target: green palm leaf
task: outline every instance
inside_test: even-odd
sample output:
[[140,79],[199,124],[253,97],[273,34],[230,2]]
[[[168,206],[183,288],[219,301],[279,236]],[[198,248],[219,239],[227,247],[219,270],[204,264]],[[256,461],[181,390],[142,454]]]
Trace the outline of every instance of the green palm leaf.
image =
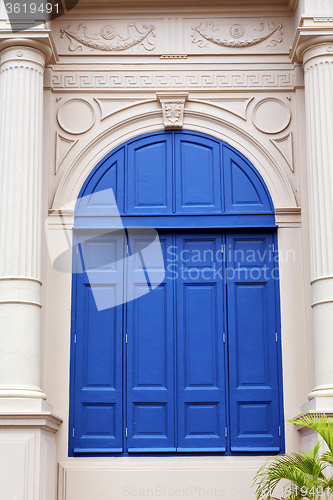
[[333,480],[331,483],[331,478],[327,479],[324,473],[326,466],[319,453],[321,443],[317,443],[314,449],[307,452],[294,453],[282,455],[277,457],[271,461],[266,462],[259,470],[254,479],[253,485],[256,487],[256,499],[263,498],[267,500],[277,499],[273,495],[276,488],[281,481],[285,480],[289,482],[289,490],[281,497],[285,500],[299,500],[306,498],[313,500],[319,498],[321,493],[325,491],[331,494],[333,490]]
[[331,453],[333,454],[333,419],[321,413],[309,413],[295,419],[291,419],[287,422],[298,425],[302,425],[312,429],[318,433],[322,437],[326,443]]

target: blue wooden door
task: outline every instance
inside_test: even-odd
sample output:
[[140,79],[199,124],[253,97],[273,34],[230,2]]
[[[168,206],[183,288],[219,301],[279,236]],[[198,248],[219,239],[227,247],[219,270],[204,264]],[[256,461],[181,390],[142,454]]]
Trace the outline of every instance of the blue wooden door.
[[280,452],[280,431],[279,396],[278,335],[276,313],[276,286],[278,274],[274,259],[274,242],[272,233],[243,233],[227,234],[226,243],[227,256],[228,338],[229,362],[229,383],[231,446],[231,452]]
[[175,325],[177,333],[177,367],[178,439],[178,452],[222,452],[226,450],[226,439],[225,435],[226,421],[224,346],[223,342],[225,331],[223,265],[222,258],[222,235],[217,233],[190,233],[176,235],[177,261],[177,284],[176,297],[177,317]]
[[[281,448],[282,397],[279,391],[281,361],[278,357],[278,290],[275,263],[271,257],[275,226],[274,207],[266,185],[253,165],[231,146],[205,134],[179,130],[153,133],[131,139],[108,154],[93,170],[82,187],[75,211],[75,228],[80,235],[80,255],[74,255],[78,268],[82,262],[86,271],[73,277],[73,327],[71,383],[73,394],[70,417],[75,433],[70,428],[70,453],[213,452],[278,452]],[[158,227],[165,261],[165,275],[161,281],[161,265],[150,259],[143,265],[142,256],[147,245],[144,234],[131,234],[133,227]],[[89,234],[84,242],[83,228],[110,227],[122,227],[122,233]]]
[[[122,373],[123,309],[122,305],[123,282],[124,234],[110,233],[93,237],[91,233],[86,235],[87,240],[79,245],[80,252],[75,257],[76,268],[83,265],[85,272],[76,275],[76,310],[75,361],[74,382],[75,386],[74,431],[74,453],[119,453],[123,452]],[[80,233],[80,240],[84,240],[84,235]]]

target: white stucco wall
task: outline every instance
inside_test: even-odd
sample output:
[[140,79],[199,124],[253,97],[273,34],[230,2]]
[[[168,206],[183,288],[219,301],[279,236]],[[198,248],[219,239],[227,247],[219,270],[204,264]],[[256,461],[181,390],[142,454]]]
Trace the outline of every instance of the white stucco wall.
[[[188,12],[174,16],[172,12],[155,15],[145,12],[141,15],[115,14],[86,16],[77,14],[73,13],[52,23],[52,32],[59,55],[58,63],[45,69],[44,165],[49,174],[44,176],[43,203],[45,216],[50,209],[52,230],[57,231],[57,209],[75,199],[86,177],[103,156],[121,143],[140,134],[164,128],[161,106],[156,97],[156,92],[189,92],[188,100],[185,105],[184,129],[200,131],[226,141],[244,154],[256,167],[264,179],[271,193],[277,213],[281,282],[281,311],[285,417],[290,418],[298,413],[313,385],[313,371],[309,273],[309,241],[304,116],[304,93],[301,67],[290,62],[288,54],[294,35],[292,15],[249,14],[237,15],[212,12],[208,15]],[[146,496],[152,495],[146,489],[164,493],[163,488],[178,491],[188,490],[191,497],[214,496],[226,498],[253,498],[254,492],[249,490],[253,476],[266,457],[176,457],[68,458],[68,430],[71,276],[53,271],[49,261],[44,240],[43,265],[42,367],[42,388],[55,410],[64,420],[56,436],[59,471],[59,500],[121,499],[134,496],[141,488]],[[122,34],[128,23],[156,25],[155,49],[149,53],[143,48],[110,55],[84,47],[69,52],[69,39],[60,37],[60,28],[71,25],[73,29],[84,22],[89,33],[98,33],[102,26],[112,24]],[[209,42],[203,49],[191,40],[191,27],[207,21],[228,26],[240,24],[249,30],[262,22],[282,24],[282,41],[268,48],[266,42],[245,48],[223,48]],[[286,424],[286,450],[290,451],[300,449],[300,436],[294,428]],[[69,210],[65,218],[69,231],[74,221]],[[73,114],[62,111],[69,100]],[[276,125],[272,124],[271,112],[276,112]],[[79,121],[83,132],[76,134]],[[177,59],[160,56],[183,56]]]

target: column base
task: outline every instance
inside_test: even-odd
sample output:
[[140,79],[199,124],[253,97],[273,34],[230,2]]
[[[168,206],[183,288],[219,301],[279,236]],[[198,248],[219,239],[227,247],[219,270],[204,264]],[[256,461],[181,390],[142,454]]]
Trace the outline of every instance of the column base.
[[309,401],[319,398],[319,399],[324,398],[333,398],[333,386],[331,385],[323,385],[315,387],[309,394],[308,397]]
[[[301,414],[313,413],[317,412],[326,414],[328,416],[333,417],[333,398],[327,397],[316,397],[304,405],[300,409]],[[301,450],[306,452],[310,449],[313,449],[316,444],[323,439],[313,430],[308,428],[301,425],[297,425],[296,428],[301,434]]]
[[41,399],[46,400],[47,396],[43,393],[41,389],[37,388],[29,388],[21,387],[23,388],[15,387],[11,388],[9,387],[5,387],[1,388],[0,386],[0,399],[3,398],[28,398]]
[[16,398],[0,399],[0,469],[2,473],[1,489],[3,498],[23,498],[27,500],[56,500],[57,491],[57,471],[55,433],[63,420],[52,413],[52,406],[48,403],[41,399]]

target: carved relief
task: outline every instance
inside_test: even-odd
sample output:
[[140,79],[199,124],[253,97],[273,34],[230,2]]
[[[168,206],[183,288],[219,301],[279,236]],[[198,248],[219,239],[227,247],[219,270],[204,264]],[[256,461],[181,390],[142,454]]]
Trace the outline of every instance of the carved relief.
[[176,93],[172,94],[168,93],[169,94],[157,94],[157,98],[160,102],[162,107],[163,118],[165,129],[177,129],[182,128],[183,124],[183,118],[184,114],[185,102],[188,97],[188,93]]
[[276,98],[271,97],[260,100],[254,107],[252,118],[254,124],[258,130],[267,134],[274,134],[284,131],[289,124],[291,117],[291,112],[289,107],[284,102]]
[[292,132],[291,132],[282,137],[274,139],[270,139],[271,141],[277,148],[285,159],[289,166],[292,172],[294,172],[293,151],[293,145]]
[[91,129],[95,122],[95,112],[93,106],[87,101],[81,98],[77,98],[66,101],[58,110],[57,115],[57,120],[60,127],[66,132],[73,135],[77,135],[82,134]]
[[74,139],[72,140],[64,137],[57,133],[56,134],[56,152],[55,171],[55,175],[56,175],[60,167],[70,151],[77,144],[78,140],[79,139]]
[[70,26],[60,29],[62,38],[66,36],[70,41],[68,49],[73,52],[78,49],[82,50],[82,46],[90,47],[93,50],[98,50],[111,52],[114,51],[124,51],[133,47],[138,46],[144,47],[148,51],[154,50],[155,46],[150,40],[151,37],[155,37],[155,26],[151,25],[152,26],[143,25],[144,32],[140,31],[135,23],[127,24],[128,34],[127,32],[127,39],[119,35],[114,27],[110,25],[107,25],[101,28],[100,32],[89,36],[87,26],[81,23],[74,32],[69,30]]
[[[270,42],[267,47],[272,46],[282,42],[282,26],[280,23],[277,27],[274,23],[262,22],[253,30],[251,28],[247,29],[253,31],[251,38],[241,39],[246,33],[245,27],[239,24],[234,24],[229,30],[229,36],[231,35],[235,40],[227,39],[224,26],[215,26],[213,22],[208,22],[206,23],[200,23],[199,25],[192,27],[193,32],[192,37],[192,42],[196,44],[200,47],[208,46],[208,41],[216,45],[231,48],[241,48],[253,46],[271,38]],[[256,32],[261,32],[262,36],[256,36]]]
[[131,98],[125,98],[117,96],[113,97],[106,97],[94,98],[100,108],[101,112],[101,121],[109,117],[118,112],[144,103],[151,102],[153,99],[143,99],[139,100],[137,97]]
[[118,89],[125,90],[129,89],[162,90],[166,91],[170,89],[179,90],[193,89],[206,90],[241,89],[267,89],[272,90],[279,89],[294,90],[294,70],[246,70],[240,71],[227,69],[223,70],[198,71],[180,70],[176,72],[168,72],[155,70],[145,71],[124,71],[100,70],[95,72],[85,71],[53,70],[52,77],[49,88],[55,90],[79,90],[83,91],[101,89]]
[[199,99],[192,99],[190,100],[202,103],[208,103],[214,106],[229,112],[241,118],[246,121],[247,119],[247,109],[250,102],[254,99],[253,97],[249,98],[235,98],[231,97],[231,98],[226,97],[224,98],[209,99],[204,101]]
[[237,39],[242,37],[244,35],[245,31],[245,30],[244,26],[238,24],[234,24],[230,29],[230,34],[232,37]]

